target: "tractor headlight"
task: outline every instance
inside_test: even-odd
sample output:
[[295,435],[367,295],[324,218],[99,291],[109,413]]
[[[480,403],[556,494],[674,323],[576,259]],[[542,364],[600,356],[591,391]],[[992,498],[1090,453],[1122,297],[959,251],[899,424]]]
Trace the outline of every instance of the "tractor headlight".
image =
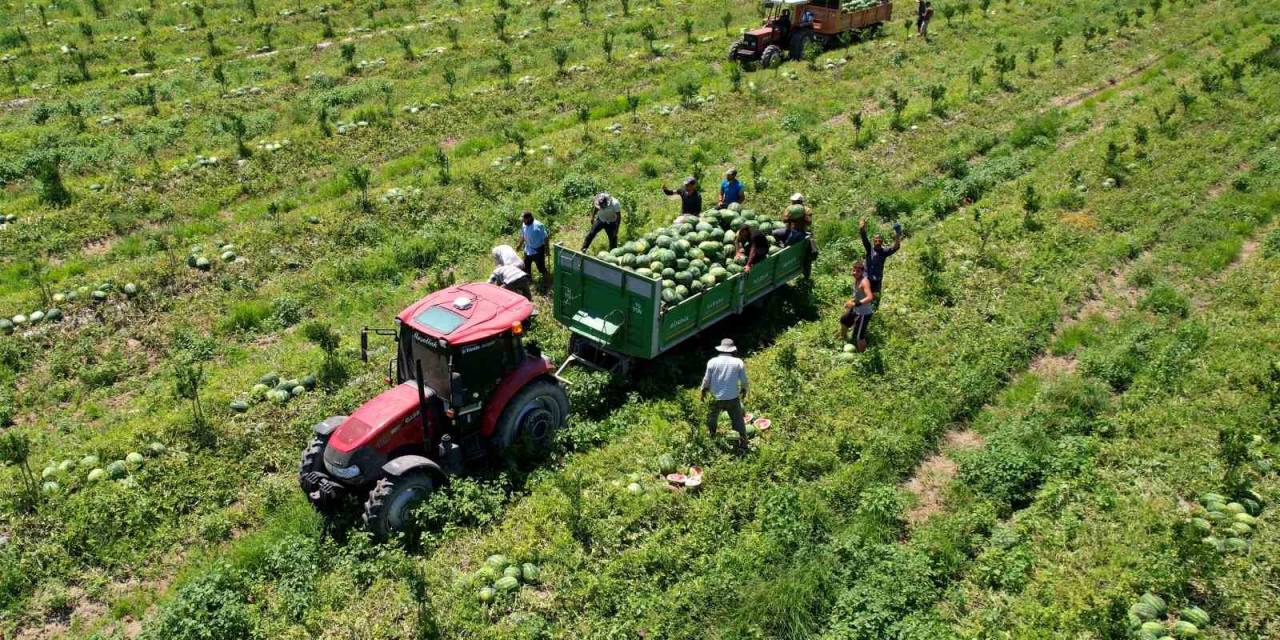
[[361,470],[359,466],[354,464],[346,467],[327,466],[330,473],[337,477],[345,480],[349,480],[357,477],[361,474]]

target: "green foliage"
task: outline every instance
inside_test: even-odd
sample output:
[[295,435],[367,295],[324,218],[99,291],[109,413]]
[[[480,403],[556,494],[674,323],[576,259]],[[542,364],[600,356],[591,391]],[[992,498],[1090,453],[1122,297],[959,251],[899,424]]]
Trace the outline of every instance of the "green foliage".
[[1161,283],[1154,286],[1139,302],[1140,307],[1151,312],[1178,317],[1185,317],[1189,309],[1188,301],[1173,287],[1165,283]]
[[244,578],[239,572],[227,566],[221,566],[203,573],[177,588],[174,598],[161,607],[155,622],[146,629],[141,637],[147,640],[206,640],[212,638],[252,638],[253,625],[249,607],[246,601]]

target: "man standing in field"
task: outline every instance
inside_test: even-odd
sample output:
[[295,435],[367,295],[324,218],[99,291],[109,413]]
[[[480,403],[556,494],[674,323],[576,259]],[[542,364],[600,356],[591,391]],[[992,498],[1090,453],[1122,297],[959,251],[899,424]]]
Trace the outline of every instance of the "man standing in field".
[[852,270],[853,280],[853,297],[845,303],[845,311],[839,320],[840,326],[839,336],[842,342],[847,342],[850,329],[854,330],[854,339],[857,352],[864,352],[867,344],[867,329],[870,320],[876,308],[874,304],[877,299],[871,288],[863,262],[859,260],[854,263]]
[[811,211],[804,203],[804,198],[802,194],[797,192],[790,197],[790,205],[784,210],[783,221],[789,225],[797,231],[803,233],[807,232],[809,227],[812,222],[812,215]]
[[737,172],[736,168],[730,168],[725,172],[725,176],[720,186],[720,192],[717,207],[719,209],[723,209],[734,203],[741,204],[745,202],[745,194],[743,185],[737,178]]
[[601,230],[605,231],[609,241],[610,250],[616,248],[618,241],[618,233],[620,225],[620,213],[621,206],[618,200],[606,192],[602,192],[594,198],[591,216],[592,226],[584,239],[581,251],[586,253],[595,237]]
[[721,354],[708,361],[700,391],[700,398],[705,401],[708,390],[715,397],[708,407],[707,423],[710,433],[713,437],[717,430],[720,412],[727,411],[734,429],[739,435],[738,449],[744,451],[748,449],[748,442],[745,429],[744,413],[741,401],[748,389],[748,380],[743,361],[736,356],[736,347],[732,339],[725,338],[716,349]]
[[866,230],[867,222],[864,217],[860,222],[859,227],[860,236],[865,252],[866,276],[876,297],[878,307],[878,301],[882,287],[884,264],[887,258],[899,250],[901,243],[901,226],[894,223],[895,241],[893,245],[887,248],[883,246],[883,237],[878,233],[869,241]]
[[522,215],[522,226],[520,232],[520,237],[517,247],[524,250],[524,271],[531,278],[533,273],[532,267],[536,265],[541,275],[540,289],[544,291],[549,288],[551,278],[546,265],[546,255],[549,233],[544,224],[536,220],[531,212],[525,211]]
[[702,210],[702,200],[701,195],[698,189],[697,180],[692,176],[685,178],[682,189],[677,190],[668,190],[665,186],[661,189],[666,196],[678,195],[681,200],[681,215],[677,218],[677,222],[682,221],[687,216],[691,216],[695,218],[701,214]]
[[920,2],[921,7],[918,11],[917,25],[918,35],[928,42],[928,25],[934,13],[934,10],[930,2]]

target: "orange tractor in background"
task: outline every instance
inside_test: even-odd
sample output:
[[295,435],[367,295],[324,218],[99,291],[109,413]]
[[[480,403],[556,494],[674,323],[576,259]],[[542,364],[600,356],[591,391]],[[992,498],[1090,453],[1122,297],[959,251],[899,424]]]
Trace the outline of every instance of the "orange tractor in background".
[[768,10],[761,27],[743,32],[741,39],[730,46],[728,60],[753,65],[758,64],[766,68],[775,66],[785,59],[797,60],[803,58],[805,51],[811,44],[826,50],[863,32],[875,33],[892,17],[892,2],[887,0],[771,0],[764,0]]

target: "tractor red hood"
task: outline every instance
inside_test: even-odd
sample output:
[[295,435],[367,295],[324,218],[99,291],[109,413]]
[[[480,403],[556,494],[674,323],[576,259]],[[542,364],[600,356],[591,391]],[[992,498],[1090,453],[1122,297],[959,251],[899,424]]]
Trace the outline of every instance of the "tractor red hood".
[[[372,445],[380,451],[399,432],[408,426],[413,427],[419,413],[419,400],[416,382],[408,381],[385,391],[367,402],[348,417],[331,435],[328,446],[344,452],[349,452],[364,446]],[[429,398],[434,394],[428,387],[425,392]]]
[[[510,330],[515,322],[523,322],[531,315],[533,307],[529,300],[519,294],[488,283],[472,283],[449,287],[435,292],[405,309],[398,317],[399,321],[428,336],[445,340],[451,345],[457,346],[490,338]],[[433,324],[431,319],[434,308],[438,319],[442,315],[449,330],[442,330],[440,324]]]
[[769,27],[763,27],[750,30],[746,31],[746,34],[755,36],[758,38],[762,38],[769,35],[773,33],[773,29]]

